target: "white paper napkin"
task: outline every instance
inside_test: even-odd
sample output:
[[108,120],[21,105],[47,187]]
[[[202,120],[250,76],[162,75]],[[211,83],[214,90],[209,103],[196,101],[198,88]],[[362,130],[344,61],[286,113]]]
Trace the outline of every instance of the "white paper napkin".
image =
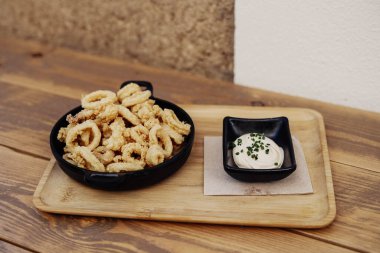
[[292,194],[306,194],[313,193],[312,185],[307,165],[300,142],[293,136],[292,138],[296,161],[297,165],[297,169],[289,176],[281,180],[265,183],[250,183],[238,181],[230,176],[224,171],[223,164],[222,137],[218,136],[204,136],[204,195],[269,195]]

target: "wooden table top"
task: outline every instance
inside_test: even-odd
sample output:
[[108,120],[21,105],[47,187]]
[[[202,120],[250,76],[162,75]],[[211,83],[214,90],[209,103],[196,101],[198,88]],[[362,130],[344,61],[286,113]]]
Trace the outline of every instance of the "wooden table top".
[[[0,44],[0,166],[2,175],[0,179],[0,252],[59,252],[63,251],[76,252],[241,252],[278,252],[347,252],[351,251],[374,252],[380,250],[380,114],[280,94],[257,89],[243,87],[226,82],[213,80],[169,70],[165,70],[77,52],[9,38],[1,38]],[[261,228],[253,227],[194,224],[57,215],[39,212],[32,204],[32,196],[51,155],[48,140],[49,133],[54,122],[69,109],[77,105],[81,94],[98,89],[116,89],[122,81],[134,79],[150,80],[154,84],[156,96],[178,103],[308,107],[319,111],[324,116],[337,204],[337,216],[333,224],[326,228],[314,230]]]

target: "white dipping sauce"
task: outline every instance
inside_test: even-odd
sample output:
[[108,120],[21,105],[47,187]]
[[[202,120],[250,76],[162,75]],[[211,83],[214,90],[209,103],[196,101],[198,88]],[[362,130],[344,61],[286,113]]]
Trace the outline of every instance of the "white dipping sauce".
[[276,144],[273,140],[267,137],[263,134],[257,133],[249,133],[241,136],[234,141],[233,154],[233,158],[236,164],[239,168],[258,169],[264,169],[281,168],[284,158],[284,153],[283,149]]

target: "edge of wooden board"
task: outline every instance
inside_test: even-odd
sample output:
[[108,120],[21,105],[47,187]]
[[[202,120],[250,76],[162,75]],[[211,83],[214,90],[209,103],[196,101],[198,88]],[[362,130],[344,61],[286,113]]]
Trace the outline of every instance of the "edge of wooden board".
[[[119,218],[137,219],[142,220],[155,220],[179,222],[227,225],[254,226],[272,227],[293,228],[313,229],[326,227],[332,223],[336,216],[336,207],[332,176],[325,129],[323,117],[318,111],[312,109],[289,107],[288,109],[298,109],[310,112],[312,114],[317,118],[320,130],[320,138],[324,162],[328,203],[328,213],[323,217],[310,224],[310,221],[304,223],[300,222],[296,224],[278,223],[274,223],[268,224],[264,222],[244,222],[237,220],[224,221],[223,219],[219,220],[207,220],[184,216],[176,216],[161,214],[153,214],[149,211],[132,215],[118,212],[98,212],[94,210],[91,211],[78,209],[74,210],[61,208],[56,208],[45,203],[41,197],[41,193],[47,181],[56,162],[54,158],[50,160],[38,184],[33,197],[33,203],[38,210],[51,213],[62,214],[85,216],[110,217]],[[190,106],[201,106],[199,105],[187,105]],[[251,107],[253,106],[242,106],[244,107]],[[269,107],[273,109],[277,107]]]
[[32,201],[35,207],[39,210],[49,212],[49,206],[44,203],[41,198],[41,193],[44,187],[56,162],[57,161],[53,158],[51,158],[45,170],[44,171],[40,180],[33,195]]
[[334,189],[333,185],[332,174],[329,155],[327,143],[326,131],[324,121],[322,114],[317,111],[313,109],[304,108],[302,109],[307,110],[311,113],[315,115],[319,122],[320,134],[321,132],[320,139],[321,143],[323,152],[323,156],[325,169],[326,182],[329,210],[327,214],[324,218],[320,220],[320,224],[318,228],[326,227],[331,224],[334,220],[336,216],[336,206]]

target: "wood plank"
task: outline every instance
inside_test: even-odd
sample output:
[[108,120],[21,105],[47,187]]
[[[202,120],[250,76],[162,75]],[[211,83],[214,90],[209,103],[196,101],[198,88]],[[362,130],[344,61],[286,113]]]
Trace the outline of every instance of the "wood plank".
[[[0,132],[2,144],[10,144],[17,148],[33,152],[46,157],[50,156],[50,153],[48,143],[48,133],[54,120],[50,120],[49,117],[58,117],[54,115],[54,111],[62,110],[56,114],[62,114],[65,109],[54,104],[49,108],[46,107],[44,102],[40,103],[36,102],[32,104],[37,111],[42,110],[43,113],[51,114],[48,118],[44,118],[41,120],[39,114],[35,114],[31,111],[26,113],[21,114],[21,118],[13,117],[9,117],[6,121],[8,125],[4,128],[4,120],[0,125],[2,127]],[[41,93],[34,90],[27,89],[23,91],[17,90],[20,88],[9,85],[2,85],[1,88],[7,88],[7,93],[11,94],[11,89],[16,89],[12,94],[17,94],[22,98],[21,101],[34,101],[33,99],[29,100],[25,98],[29,97],[32,98]],[[351,223],[344,223],[333,230],[337,232],[344,231],[338,234],[342,235],[348,231],[351,231]],[[1,118],[14,114],[16,112],[11,110],[9,106],[0,108]],[[48,101],[56,101],[57,104],[61,104],[59,96],[55,96],[50,94],[44,94],[42,97]],[[349,182],[343,183],[344,186],[340,186],[341,182],[338,178],[334,178],[335,189],[341,189],[348,188]],[[361,205],[363,199],[353,196],[354,198],[349,200],[351,205]],[[5,101],[8,105],[13,100],[2,96],[1,101]],[[22,127],[19,131],[13,135],[12,130],[15,126]],[[357,169],[355,170],[365,177],[367,170]],[[28,129],[44,129],[42,132],[33,134],[33,130]],[[76,103],[75,100],[65,98],[70,107],[70,103]],[[336,241],[338,237],[334,236],[335,232],[334,232],[328,237]],[[28,102],[22,102],[21,105],[23,108],[27,108]],[[30,115],[30,122],[27,121],[23,115]],[[337,199],[339,200],[340,192],[336,190]],[[377,193],[373,188],[370,194],[374,195]],[[19,105],[15,102],[14,107],[21,106]],[[370,222],[368,226],[374,226]],[[339,207],[338,205],[338,216],[339,214]],[[323,237],[329,235],[329,234],[321,236]],[[351,214],[347,214],[349,218]],[[376,210],[371,211],[376,212]]]
[[0,252],[15,253],[23,253],[32,252],[17,246],[4,241],[0,240]]
[[47,158],[50,157],[49,136],[50,131],[55,121],[69,108],[77,105],[77,100],[71,99],[58,99],[61,97],[41,93],[35,90],[17,87],[18,86],[6,85],[0,82],[0,88],[2,92],[0,94],[0,144],[2,144],[29,153]]
[[[114,89],[123,81],[127,79],[143,79],[152,81],[155,85],[157,96],[179,103],[226,104],[248,105],[306,107],[320,111],[325,119],[331,158],[336,161],[350,165],[380,171],[380,136],[379,132],[380,118],[379,114],[329,104],[307,99],[280,94],[261,90],[242,87],[221,81],[217,81],[170,70],[157,69],[137,64],[133,64],[103,57],[89,55],[62,48],[50,48],[34,42],[27,42],[11,39],[1,39],[0,44],[0,52],[2,65],[0,69],[0,80],[56,94],[62,94],[71,98],[76,97],[81,93],[100,88]],[[42,57],[36,58],[31,56],[33,52],[42,52]],[[67,90],[72,88],[72,92]]]
[[[348,249],[283,230],[277,229],[251,228],[246,227],[172,223],[156,222],[146,222],[130,220],[120,220],[108,218],[84,218],[69,216],[55,215],[39,212],[32,206],[32,196],[37,183],[48,161],[19,153],[4,147],[0,147],[0,165],[2,169],[2,176],[0,180],[0,190],[1,194],[0,203],[0,238],[11,241],[20,245],[26,245],[36,251],[52,252],[56,251],[85,252],[89,251],[116,252],[171,252],[175,251],[186,252],[269,252],[277,251],[286,252],[331,252],[351,252]],[[12,165],[7,161],[12,160]]]
[[380,198],[378,192],[380,188],[380,174],[375,172],[369,171],[362,173],[363,171],[355,167],[332,162],[331,164],[332,168],[334,185],[336,195],[337,213],[337,217],[332,225],[327,228],[320,230],[297,230],[301,233],[325,240],[332,241],[339,244],[349,246],[353,248],[359,247],[362,251],[375,252],[380,248],[380,228],[378,224],[380,220]]

